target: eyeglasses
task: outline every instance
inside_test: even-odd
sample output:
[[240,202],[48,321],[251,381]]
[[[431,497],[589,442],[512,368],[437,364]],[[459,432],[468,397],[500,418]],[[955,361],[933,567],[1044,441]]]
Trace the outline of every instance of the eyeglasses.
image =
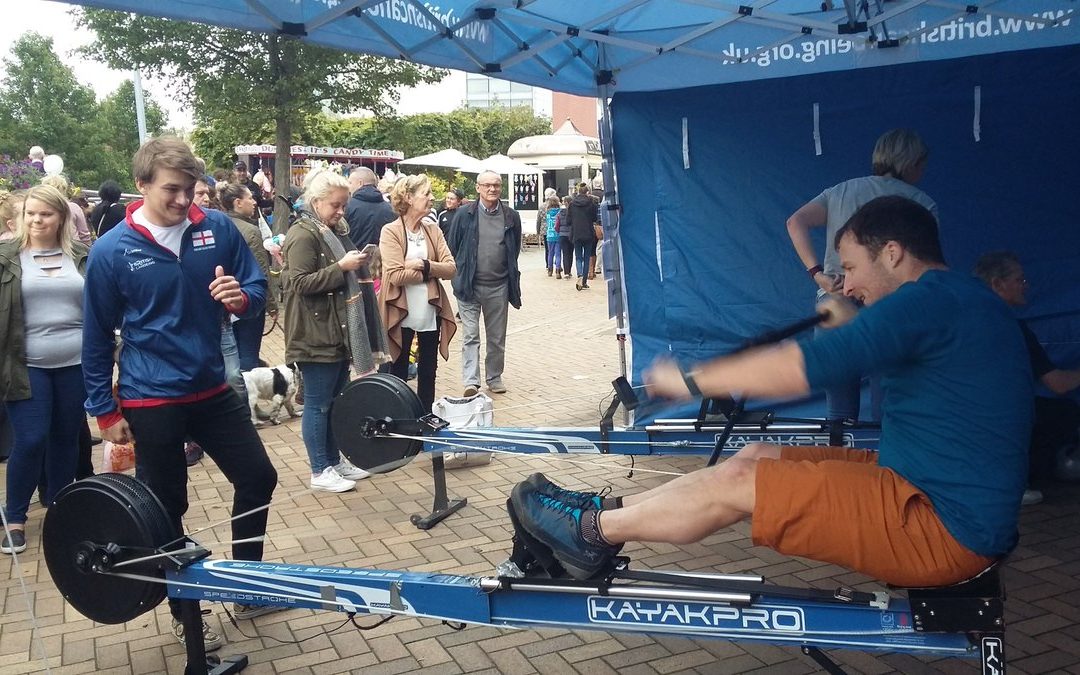
[[501,189],[501,183],[478,183],[477,185],[479,188],[490,189]]

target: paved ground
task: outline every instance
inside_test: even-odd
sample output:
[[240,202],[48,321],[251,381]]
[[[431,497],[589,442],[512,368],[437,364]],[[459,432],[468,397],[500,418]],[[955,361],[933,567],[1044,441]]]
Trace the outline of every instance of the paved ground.
[[[339,613],[292,610],[241,623],[242,635],[216,607],[210,620],[229,640],[222,653],[247,653],[253,662],[246,673],[533,673],[814,672],[815,665],[792,648],[736,645],[728,642],[567,631],[521,631],[469,628],[459,632],[434,622],[399,618],[363,635],[351,628],[326,635],[342,621]],[[502,505],[512,484],[534,471],[543,470],[575,487],[611,484],[618,490],[635,490],[658,484],[663,478],[560,463],[540,457],[499,458],[488,467],[455,471],[450,478],[451,493],[469,498],[468,508],[426,533],[409,524],[409,515],[431,507],[431,470],[419,459],[403,470],[362,482],[356,492],[343,495],[305,495],[287,502],[286,497],[306,490],[308,465],[299,434],[299,419],[260,432],[280,475],[279,500],[270,517],[267,559],[289,562],[487,575],[509,552],[509,525]],[[523,254],[525,309],[511,313],[506,394],[497,398],[496,422],[505,425],[591,425],[619,362],[613,326],[607,319],[602,286],[576,293],[572,283],[546,278],[537,250]],[[183,650],[169,634],[165,605],[123,626],[96,625],[66,606],[50,581],[39,547],[43,509],[35,507],[28,523],[30,546],[16,570],[10,557],[0,556],[0,673],[39,672],[47,666],[57,673],[108,672],[122,673],[183,672]],[[1045,503],[1024,511],[1022,542],[1007,568],[1010,668],[1021,673],[1080,672],[1080,489],[1063,488],[1049,492]],[[879,591],[880,585],[836,567],[787,558],[749,544],[747,527],[737,527],[692,546],[632,546],[627,549],[636,567],[762,573],[774,582],[829,587],[845,584]],[[225,518],[231,489],[210,461],[191,469],[189,530]],[[832,652],[852,672],[973,672],[971,662]],[[439,394],[460,390],[457,355],[439,369]],[[656,458],[638,465],[686,472],[701,460]],[[276,331],[263,352],[270,360],[281,361],[281,337]],[[33,641],[27,601],[31,604],[43,640]]]

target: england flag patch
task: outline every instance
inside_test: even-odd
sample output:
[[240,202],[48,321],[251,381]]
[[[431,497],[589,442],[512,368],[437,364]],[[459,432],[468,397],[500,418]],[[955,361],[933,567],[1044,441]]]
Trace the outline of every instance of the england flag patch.
[[199,231],[193,231],[192,238],[193,246],[195,250],[199,250],[207,248],[213,248],[215,245],[215,239],[212,231],[208,230],[203,230]]

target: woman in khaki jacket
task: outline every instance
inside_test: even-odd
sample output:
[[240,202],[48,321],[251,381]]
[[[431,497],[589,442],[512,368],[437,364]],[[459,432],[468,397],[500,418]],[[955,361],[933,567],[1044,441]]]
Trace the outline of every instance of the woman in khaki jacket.
[[448,345],[456,330],[456,323],[448,296],[440,280],[454,278],[456,265],[442,232],[430,215],[433,200],[429,181],[424,173],[399,179],[391,193],[391,205],[400,218],[382,227],[379,246],[382,262],[382,284],[379,294],[379,305],[382,321],[387,330],[390,355],[394,360],[389,371],[402,380],[407,380],[410,348],[415,334],[419,339],[417,392],[426,412],[430,411],[434,401],[438,351],[444,359],[448,358]]
[[355,481],[368,477],[368,473],[352,465],[341,456],[329,422],[330,405],[349,380],[350,353],[346,303],[347,277],[368,263],[368,256],[356,250],[341,227],[345,206],[349,198],[349,186],[346,178],[324,170],[313,177],[304,192],[305,208],[288,232],[282,250],[285,262],[284,331],[287,363],[297,362],[303,377],[305,389],[305,410],[302,420],[301,431],[311,465],[311,489],[330,492],[344,492],[355,488]]

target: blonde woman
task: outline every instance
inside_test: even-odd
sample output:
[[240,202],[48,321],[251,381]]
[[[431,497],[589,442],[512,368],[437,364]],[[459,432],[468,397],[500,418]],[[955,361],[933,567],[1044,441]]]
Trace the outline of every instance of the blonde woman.
[[25,192],[21,190],[10,192],[0,190],[0,241],[8,241],[16,238],[18,222],[25,197]]
[[451,280],[456,272],[456,264],[437,222],[429,217],[433,200],[429,179],[421,174],[402,178],[396,183],[391,193],[391,206],[399,217],[382,228],[379,245],[382,262],[382,283],[379,293],[380,317],[388,332],[388,345],[393,361],[390,372],[403,380],[407,380],[410,350],[415,335],[419,339],[417,392],[425,411],[430,411],[435,397],[435,385],[438,353],[448,359],[448,346],[457,328],[449,298],[440,280]]
[[355,488],[355,481],[368,477],[368,473],[352,465],[341,457],[329,423],[330,404],[348,382],[350,361],[359,375],[373,372],[378,365],[387,361],[385,342],[375,309],[375,296],[367,269],[370,254],[356,251],[347,235],[347,226],[342,219],[350,195],[347,179],[331,171],[321,171],[305,180],[304,209],[289,230],[283,245],[284,321],[287,362],[297,362],[303,375],[305,408],[301,429],[311,466],[311,489],[331,492],[344,492]]
[[70,193],[70,184],[64,176],[58,174],[42,177],[41,185],[48,185],[55,188],[66,197],[69,207],[69,215],[67,223],[72,232],[73,237],[86,246],[92,245],[92,238],[88,226],[86,216],[81,208],[67,197]]
[[70,215],[67,197],[51,186],[39,185],[27,191],[15,239],[0,242],[0,314],[9,318],[0,329],[0,399],[4,400],[14,431],[14,445],[7,467],[7,502],[4,510],[11,531],[0,543],[0,553],[19,553],[26,549],[25,526],[31,495],[39,483],[43,466],[46,478],[43,502],[50,505],[60,489],[74,480],[77,465],[79,433],[85,419],[83,404],[85,393],[81,363],[84,277],[88,248],[73,239],[67,225]]

